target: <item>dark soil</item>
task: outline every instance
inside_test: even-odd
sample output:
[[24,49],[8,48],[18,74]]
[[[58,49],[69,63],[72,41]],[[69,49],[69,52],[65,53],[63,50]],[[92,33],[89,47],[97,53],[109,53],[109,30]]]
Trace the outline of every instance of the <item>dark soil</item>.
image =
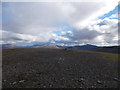
[[113,61],[107,60],[100,55],[96,53],[83,52],[79,52],[74,50],[52,49],[32,48],[31,48],[23,48],[19,49],[13,49],[3,50],[2,69],[3,70],[2,75],[2,87],[5,88],[117,88],[120,82],[118,78],[118,72],[117,62]]

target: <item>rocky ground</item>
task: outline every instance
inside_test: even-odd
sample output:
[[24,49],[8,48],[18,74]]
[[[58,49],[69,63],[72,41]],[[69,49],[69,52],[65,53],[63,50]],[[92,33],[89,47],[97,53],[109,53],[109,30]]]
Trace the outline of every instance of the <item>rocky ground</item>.
[[2,69],[3,69],[2,76],[2,87],[5,88],[54,88],[117,88],[120,82],[118,78],[118,72],[117,61],[114,61],[108,60],[96,53],[92,53],[85,51],[86,52],[81,52],[73,50],[53,49],[32,48],[31,48],[26,48],[22,49],[13,49],[3,50]]
[[2,51],[0,49],[0,90],[2,87]]

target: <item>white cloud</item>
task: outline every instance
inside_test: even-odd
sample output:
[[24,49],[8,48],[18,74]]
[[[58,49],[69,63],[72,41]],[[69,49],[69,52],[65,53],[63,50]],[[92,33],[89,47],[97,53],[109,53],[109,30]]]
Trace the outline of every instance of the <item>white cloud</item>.
[[[47,42],[50,40],[48,39],[52,37],[52,35],[48,33],[44,33],[40,34],[37,36],[32,35],[28,34],[24,34],[16,33],[10,31],[6,31],[0,30],[0,33],[2,33],[2,38],[1,38],[4,43],[12,43],[25,42],[29,42],[27,43],[32,42]],[[47,36],[48,37],[45,36],[46,34]]]
[[[114,7],[118,4],[117,2],[119,1],[115,0],[116,1],[110,0],[101,0],[98,2],[95,1],[91,2],[76,2],[78,3],[72,2],[46,2],[39,2],[35,3],[25,2],[13,2],[3,3],[3,32],[5,33],[4,36],[3,41],[8,42],[6,41],[11,41],[16,42],[20,41],[22,42],[27,41],[31,42],[35,41],[42,42],[47,42],[52,39],[60,41],[60,40],[69,41],[69,39],[76,41],[85,40],[86,42],[90,42],[90,38],[92,40],[103,33],[113,33],[114,30],[111,30],[112,27],[112,29],[116,28],[115,24],[112,23],[116,23],[116,20],[104,19],[104,21],[99,19],[96,20],[97,17],[109,12],[110,11],[114,9]],[[52,33],[55,31],[57,31],[65,29],[66,28],[62,26],[65,24],[69,24],[72,28],[73,26],[75,30],[67,32],[68,31],[64,31],[61,33],[65,36],[59,36]],[[7,35],[9,35],[6,33],[10,33],[10,34],[9,38]],[[15,40],[15,38],[18,38],[18,40]],[[100,23],[101,23],[101,25],[97,25]],[[62,25],[58,27],[57,25]],[[107,25],[102,25],[102,24],[106,24]],[[80,32],[80,37],[79,35]]]
[[78,28],[74,30],[73,30],[72,34],[73,34],[72,36],[68,34],[66,34],[67,37],[71,39],[70,40],[76,41],[75,40],[80,42],[81,44],[84,43],[89,43],[97,45],[114,45],[116,44],[117,46],[118,42],[118,37],[117,39],[118,35],[118,24],[117,19],[114,19],[107,18],[103,19],[99,19],[95,21],[95,20],[92,21],[91,19],[91,23],[88,23],[89,25],[78,29]]
[[118,14],[113,14],[109,17],[112,18],[118,18]]
[[68,38],[63,36],[59,36],[55,34],[52,34],[52,38],[50,39],[57,41],[68,41],[69,39]]

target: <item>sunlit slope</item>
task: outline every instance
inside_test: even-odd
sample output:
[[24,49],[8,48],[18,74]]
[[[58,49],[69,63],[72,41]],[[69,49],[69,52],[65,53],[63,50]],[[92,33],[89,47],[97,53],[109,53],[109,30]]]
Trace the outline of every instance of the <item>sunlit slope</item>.
[[97,54],[97,55],[102,57],[108,60],[117,61],[119,60],[120,54],[114,53],[103,52],[93,51],[81,50],[73,50],[73,51],[86,53]]

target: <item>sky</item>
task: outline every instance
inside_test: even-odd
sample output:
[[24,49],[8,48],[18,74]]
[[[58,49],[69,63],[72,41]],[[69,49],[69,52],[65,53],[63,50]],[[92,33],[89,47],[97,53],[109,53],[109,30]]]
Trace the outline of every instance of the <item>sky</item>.
[[90,44],[100,46],[107,46],[118,45],[118,0],[97,0],[97,2],[94,0],[89,0],[91,1],[69,2],[62,2],[64,1],[58,2],[7,2],[1,2],[0,5],[2,8],[2,24],[0,23],[2,27],[0,31],[2,33],[2,37],[0,41],[0,43],[6,43],[22,45],[26,45],[39,44],[48,43],[58,45],[79,45]]

